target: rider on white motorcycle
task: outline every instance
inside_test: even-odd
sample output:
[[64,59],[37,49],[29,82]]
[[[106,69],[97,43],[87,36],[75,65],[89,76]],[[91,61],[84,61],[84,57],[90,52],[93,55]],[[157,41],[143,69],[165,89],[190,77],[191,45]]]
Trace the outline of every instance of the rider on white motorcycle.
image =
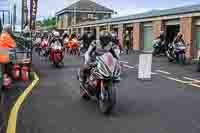
[[[50,48],[58,47],[56,46],[59,45],[59,47],[63,47],[63,43],[61,39],[60,38],[60,33],[56,31],[53,32],[53,37],[50,43]],[[60,43],[55,43],[58,41]]]
[[100,56],[104,54],[104,53],[109,51],[113,56],[114,58],[118,59],[118,57],[116,53],[115,52],[115,51],[112,46],[113,46],[112,37],[110,33],[106,31],[100,33],[100,40],[94,41],[93,41],[89,47],[87,52],[85,54],[85,63],[80,70],[80,79],[79,79],[82,83],[83,86],[85,86],[85,84],[87,80],[87,79],[90,75],[90,71],[92,67],[95,67],[95,64],[96,56]]

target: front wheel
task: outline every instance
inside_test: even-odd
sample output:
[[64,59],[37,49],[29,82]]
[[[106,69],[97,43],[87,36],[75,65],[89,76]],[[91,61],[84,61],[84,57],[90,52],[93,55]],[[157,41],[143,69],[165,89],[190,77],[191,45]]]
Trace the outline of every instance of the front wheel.
[[185,54],[180,54],[179,56],[179,60],[181,64],[186,64],[186,59]]
[[197,72],[200,72],[200,57],[197,65]]
[[108,98],[103,99],[101,97],[100,95],[99,102],[99,106],[100,112],[106,114],[110,113],[113,109],[116,103],[116,89],[115,87],[111,87],[110,89],[105,91],[105,92],[107,96],[104,96]]
[[53,62],[54,66],[57,68],[59,68],[59,63],[55,62]]
[[166,54],[169,62],[173,62],[174,60],[174,59],[167,50],[166,53]]
[[153,52],[153,56],[155,56],[159,54],[160,54],[160,48],[154,48]]

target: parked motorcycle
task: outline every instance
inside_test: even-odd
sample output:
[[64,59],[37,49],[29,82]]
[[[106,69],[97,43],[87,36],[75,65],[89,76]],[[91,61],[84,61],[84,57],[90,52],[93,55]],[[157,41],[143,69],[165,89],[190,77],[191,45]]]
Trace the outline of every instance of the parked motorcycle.
[[186,46],[181,42],[180,42],[176,44],[171,43],[173,44],[169,44],[167,52],[166,52],[169,62],[173,62],[175,59],[178,63],[179,62],[183,64],[185,64],[186,60],[186,54],[185,56],[186,52]]
[[160,43],[160,39],[158,39],[154,41],[153,48],[154,49],[153,52],[153,56],[156,56],[162,54],[160,53],[166,54],[165,51],[165,45],[163,44],[158,44]]
[[56,43],[61,43],[57,41],[53,44],[52,43],[52,47],[50,49],[50,53],[49,58],[52,63],[53,61],[53,64],[57,67],[61,66],[60,65],[64,66],[63,57],[64,59],[64,52],[63,54],[64,51],[61,45],[62,44],[58,44]]
[[[80,84],[80,91],[81,97],[85,99],[89,99],[92,98],[97,99],[99,106],[100,111],[103,113],[107,113],[111,112],[111,111],[115,105],[116,101],[116,84],[120,82],[121,67],[119,61],[114,58],[111,53],[107,52],[102,55],[97,57],[96,56],[95,66],[94,64],[90,64],[92,65],[92,68],[90,72],[90,76],[89,76],[87,81],[89,81],[84,85]],[[80,72],[80,71],[78,71],[78,78],[79,80]]]

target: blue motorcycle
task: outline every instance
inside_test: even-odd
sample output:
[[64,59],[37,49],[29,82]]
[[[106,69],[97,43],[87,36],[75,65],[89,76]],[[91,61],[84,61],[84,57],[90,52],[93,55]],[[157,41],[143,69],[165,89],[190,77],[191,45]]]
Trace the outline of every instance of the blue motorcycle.
[[175,44],[171,43],[173,44],[169,44],[167,52],[167,55],[169,62],[172,62],[176,60],[178,62],[182,64],[185,64],[186,60],[186,45],[181,42],[179,42]]

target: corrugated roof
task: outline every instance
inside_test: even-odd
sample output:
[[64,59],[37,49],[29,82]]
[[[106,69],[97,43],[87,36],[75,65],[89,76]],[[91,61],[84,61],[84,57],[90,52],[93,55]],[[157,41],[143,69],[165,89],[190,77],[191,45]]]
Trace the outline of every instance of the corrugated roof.
[[108,23],[115,22],[124,21],[140,19],[156,17],[163,16],[175,15],[188,13],[199,12],[200,10],[200,4],[196,5],[193,5],[180,7],[176,8],[160,10],[154,10],[143,13],[136,14],[127,16],[112,18],[113,19],[107,19],[95,21],[91,22],[83,23],[80,25],[97,24]]
[[79,11],[92,11],[96,12],[99,11],[110,12],[114,12],[113,10],[103,6],[92,1],[88,0],[81,0],[73,4],[66,8],[65,8],[55,14],[57,15],[64,14],[62,13],[74,11],[74,9],[75,9]]

